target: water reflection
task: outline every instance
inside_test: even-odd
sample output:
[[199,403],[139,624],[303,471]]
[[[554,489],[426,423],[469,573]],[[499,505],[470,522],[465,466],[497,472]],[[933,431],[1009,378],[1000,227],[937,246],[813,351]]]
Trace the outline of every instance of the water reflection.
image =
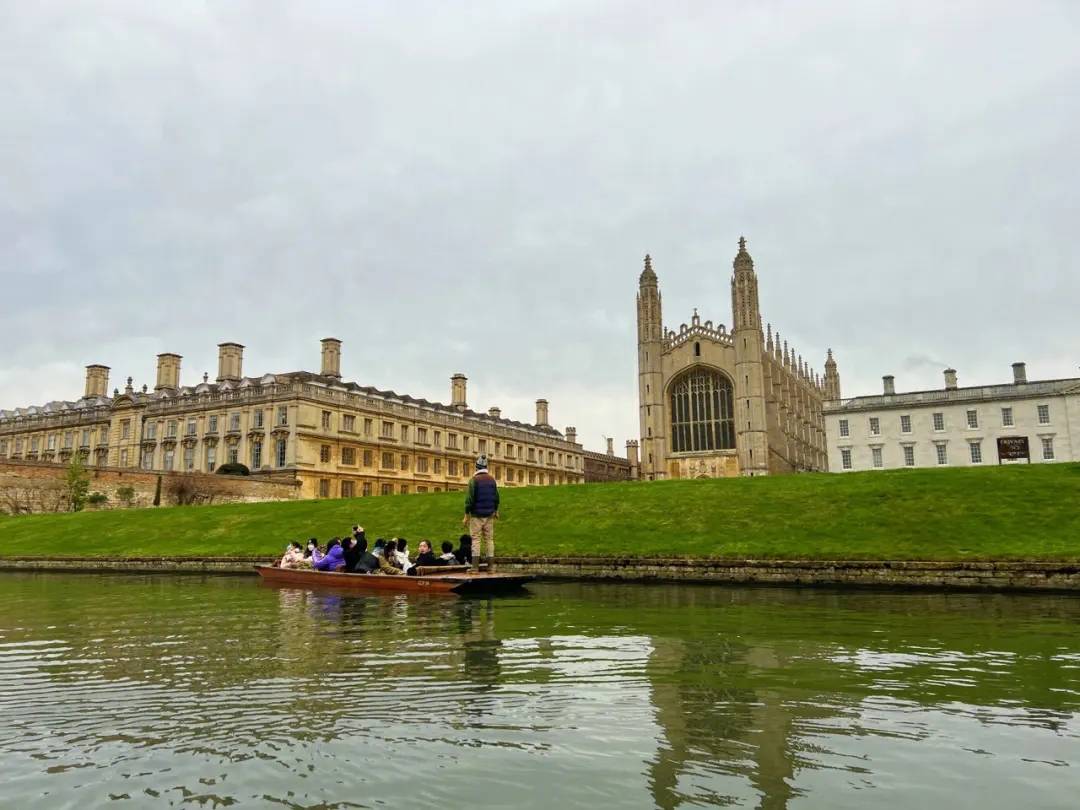
[[0,577],[0,753],[5,763],[4,803],[26,808],[117,802],[323,806],[617,806],[670,808],[704,804],[767,808],[908,806],[1053,807],[1067,805],[1080,758],[1080,644],[1076,632],[1080,601],[1065,597],[863,593],[786,590],[576,585],[538,586],[531,595],[491,600],[317,592],[262,586],[247,579],[20,575]]

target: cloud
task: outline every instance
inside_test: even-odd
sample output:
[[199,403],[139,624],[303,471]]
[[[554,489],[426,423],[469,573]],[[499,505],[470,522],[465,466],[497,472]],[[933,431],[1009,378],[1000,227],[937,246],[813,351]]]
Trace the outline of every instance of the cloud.
[[836,351],[846,395],[876,391],[891,368],[902,390],[938,385],[943,355],[972,383],[1008,380],[1010,361],[1027,358],[1032,378],[1073,375],[1080,351],[1073,302],[1080,299],[1074,181],[1080,161],[1080,57],[1074,43],[1080,9],[1048,4],[1037,15],[1012,4],[707,4],[537,0],[467,5],[243,2],[153,5],[127,0],[100,8],[84,3],[10,4],[0,12],[0,283],[0,407],[78,396],[85,363],[97,362],[151,384],[156,352],[178,351],[188,382],[214,369],[217,342],[238,340],[251,373],[316,367],[319,337],[344,339],[343,372],[359,381],[445,401],[451,372],[465,371],[477,396],[524,419],[538,396],[551,399],[553,420],[577,426],[587,448],[637,434],[634,298],[642,254],[654,255],[668,324],[677,327],[698,305],[703,318],[730,323],[728,280],[737,237],[745,232],[759,272],[763,313],[819,370],[828,346]]

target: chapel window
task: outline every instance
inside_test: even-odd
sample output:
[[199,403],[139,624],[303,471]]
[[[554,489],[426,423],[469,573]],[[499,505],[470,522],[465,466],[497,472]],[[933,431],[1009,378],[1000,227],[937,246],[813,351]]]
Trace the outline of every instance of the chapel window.
[[733,387],[728,378],[718,372],[697,368],[689,371],[676,380],[671,390],[672,436],[672,445],[674,452],[695,452],[735,448],[733,409]]

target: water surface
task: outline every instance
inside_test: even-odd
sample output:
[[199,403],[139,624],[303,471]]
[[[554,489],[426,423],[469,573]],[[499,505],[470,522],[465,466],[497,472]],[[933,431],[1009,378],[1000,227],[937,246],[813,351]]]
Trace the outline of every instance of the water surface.
[[1080,600],[1068,596],[974,595],[583,584],[537,585],[526,595],[484,601],[432,596],[356,595],[269,587],[246,577],[1,574],[0,584],[0,806],[21,808],[108,807],[483,807],[1018,808],[1072,808],[1080,801]]

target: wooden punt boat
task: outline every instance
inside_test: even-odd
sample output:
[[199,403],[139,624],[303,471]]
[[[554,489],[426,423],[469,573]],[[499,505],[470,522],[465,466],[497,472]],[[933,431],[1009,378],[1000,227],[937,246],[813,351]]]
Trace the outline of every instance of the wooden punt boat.
[[396,576],[335,572],[326,572],[298,569],[285,569],[274,566],[255,566],[255,570],[265,582],[286,586],[415,593],[445,593],[463,595],[500,593],[520,589],[535,578],[529,575],[490,573],[483,571],[475,574],[471,573],[463,566],[446,566],[448,570],[442,571],[435,567],[422,568],[419,576]]

